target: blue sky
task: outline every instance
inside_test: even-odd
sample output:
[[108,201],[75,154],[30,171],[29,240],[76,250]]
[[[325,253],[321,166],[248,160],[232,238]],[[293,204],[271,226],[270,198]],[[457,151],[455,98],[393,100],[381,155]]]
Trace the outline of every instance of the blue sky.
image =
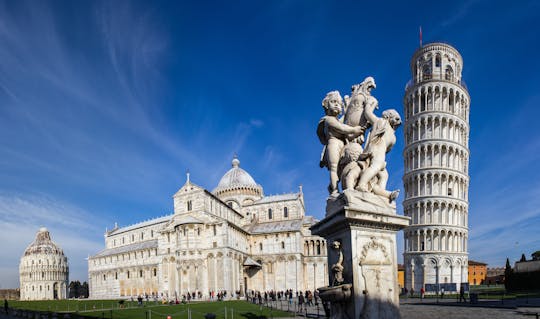
[[[540,174],[536,166],[540,158],[540,134],[536,128],[540,116],[539,1],[424,1],[363,2],[359,1],[285,1],[195,1],[191,2],[65,1],[0,1],[0,242],[3,248],[0,263],[0,288],[18,287],[18,259],[41,225],[49,228],[54,239],[68,254],[72,280],[87,280],[86,257],[103,249],[103,233],[116,222],[122,226],[172,213],[172,195],[184,183],[186,169],[190,169],[192,181],[212,191],[229,167],[233,153],[238,153],[242,165],[269,195],[296,191],[302,183],[309,215],[323,217],[328,173],[317,166],[321,148],[314,131],[323,112],[320,102],[328,91],[338,90],[347,95],[352,85],[372,75],[377,82],[376,96],[382,109],[395,108],[401,112],[405,85],[410,78],[409,61],[418,44],[418,27],[422,25],[424,42],[444,41],[459,49],[464,59],[463,78],[467,83],[471,97],[469,247],[470,259],[487,262],[491,266],[503,266],[507,256],[513,260],[540,249]],[[389,156],[390,188],[403,188],[402,128],[398,129],[398,144]]]

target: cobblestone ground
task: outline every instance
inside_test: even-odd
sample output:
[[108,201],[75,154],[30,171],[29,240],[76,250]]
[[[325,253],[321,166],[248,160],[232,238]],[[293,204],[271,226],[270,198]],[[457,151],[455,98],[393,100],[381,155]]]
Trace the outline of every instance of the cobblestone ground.
[[402,304],[400,307],[400,311],[403,319],[428,319],[439,318],[462,319],[468,319],[472,318],[477,319],[504,319],[529,318],[534,319],[536,316],[525,316],[522,314],[518,313],[516,309],[493,308],[473,307],[452,306],[436,305],[410,304]]

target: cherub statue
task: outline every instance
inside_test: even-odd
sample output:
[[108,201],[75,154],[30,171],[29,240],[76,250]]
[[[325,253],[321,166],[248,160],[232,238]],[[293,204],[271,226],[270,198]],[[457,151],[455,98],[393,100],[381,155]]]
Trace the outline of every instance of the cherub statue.
[[351,139],[356,137],[363,133],[363,128],[359,126],[353,127],[343,123],[338,117],[342,113],[343,101],[338,91],[332,91],[327,94],[322,103],[326,115],[320,119],[317,129],[317,134],[320,141],[324,146],[321,156],[320,167],[327,167],[330,172],[330,182],[328,188],[329,192],[332,197],[337,197],[339,192],[338,187],[339,178],[338,173],[338,166],[343,148],[347,139]]
[[373,127],[370,133],[363,153],[359,159],[366,162],[366,167],[361,173],[357,188],[358,190],[367,192],[371,190],[375,194],[386,197],[391,201],[395,200],[399,194],[399,190],[391,191],[386,191],[386,186],[388,179],[388,175],[385,158],[387,152],[389,152],[396,142],[395,131],[401,123],[401,119],[399,114],[396,110],[392,109],[384,111],[381,119],[374,115],[373,110],[377,107],[376,100],[373,100],[367,104],[364,110],[364,114],[369,122],[372,123]]
[[361,172],[365,167],[365,162],[359,161],[360,157],[363,152],[362,146],[357,142],[349,142],[343,149],[341,158],[339,163],[338,170],[343,190],[351,189],[355,189],[357,183]]

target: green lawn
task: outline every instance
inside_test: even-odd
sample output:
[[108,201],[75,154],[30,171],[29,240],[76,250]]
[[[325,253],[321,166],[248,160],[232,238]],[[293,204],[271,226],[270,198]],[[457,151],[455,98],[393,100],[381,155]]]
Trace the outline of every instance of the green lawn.
[[205,302],[200,302],[187,304],[171,305],[161,305],[150,302],[141,307],[137,307],[136,302],[126,302],[123,309],[119,309],[117,301],[105,300],[62,300],[60,301],[11,301],[10,307],[22,309],[48,311],[61,311],[78,312],[80,317],[99,318],[130,319],[166,319],[169,315],[174,319],[181,319],[188,318],[188,312],[191,313],[191,319],[203,319],[205,314],[210,313],[216,314],[216,318],[225,318],[225,311],[227,311],[226,319],[255,319],[261,316],[265,316],[269,318],[276,317],[291,317],[290,313],[285,312],[256,305],[243,301]]

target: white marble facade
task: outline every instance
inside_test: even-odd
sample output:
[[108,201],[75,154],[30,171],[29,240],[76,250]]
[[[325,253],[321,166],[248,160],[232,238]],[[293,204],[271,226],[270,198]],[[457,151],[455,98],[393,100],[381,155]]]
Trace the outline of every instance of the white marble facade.
[[234,157],[231,169],[224,175],[216,188],[211,192],[191,182],[188,175],[187,181],[173,197],[175,213],[126,227],[116,227],[105,234],[105,249],[88,259],[90,298],[108,299],[144,295],[170,299],[180,298],[188,292],[201,293],[204,299],[212,292],[227,291],[228,296],[238,293],[242,295],[247,291],[280,291],[288,289],[295,291],[311,290],[328,284],[327,273],[326,242],[320,237],[311,235],[309,227],[316,222],[314,218],[306,215],[302,190],[296,193],[271,196],[264,196],[263,190],[246,171],[241,168],[239,160]]
[[20,279],[20,300],[42,300],[65,299],[67,298],[69,271],[68,261],[61,248],[51,240],[51,236],[47,228],[41,227],[37,233],[35,239],[26,249],[20,261],[19,269]]
[[463,64],[462,57],[456,49],[444,43],[432,43],[423,46],[416,51],[411,61],[412,80],[407,85],[404,100],[405,123],[404,127],[405,143],[404,155],[405,169],[403,180],[405,188],[404,214],[412,219],[411,226],[404,230],[405,246],[404,258],[405,268],[405,288],[417,292],[423,287],[427,293],[434,293],[443,287],[446,291],[455,291],[468,282],[468,255],[467,250],[468,228],[468,194],[469,178],[468,173],[469,151],[468,147],[470,99],[467,89],[461,78]]

